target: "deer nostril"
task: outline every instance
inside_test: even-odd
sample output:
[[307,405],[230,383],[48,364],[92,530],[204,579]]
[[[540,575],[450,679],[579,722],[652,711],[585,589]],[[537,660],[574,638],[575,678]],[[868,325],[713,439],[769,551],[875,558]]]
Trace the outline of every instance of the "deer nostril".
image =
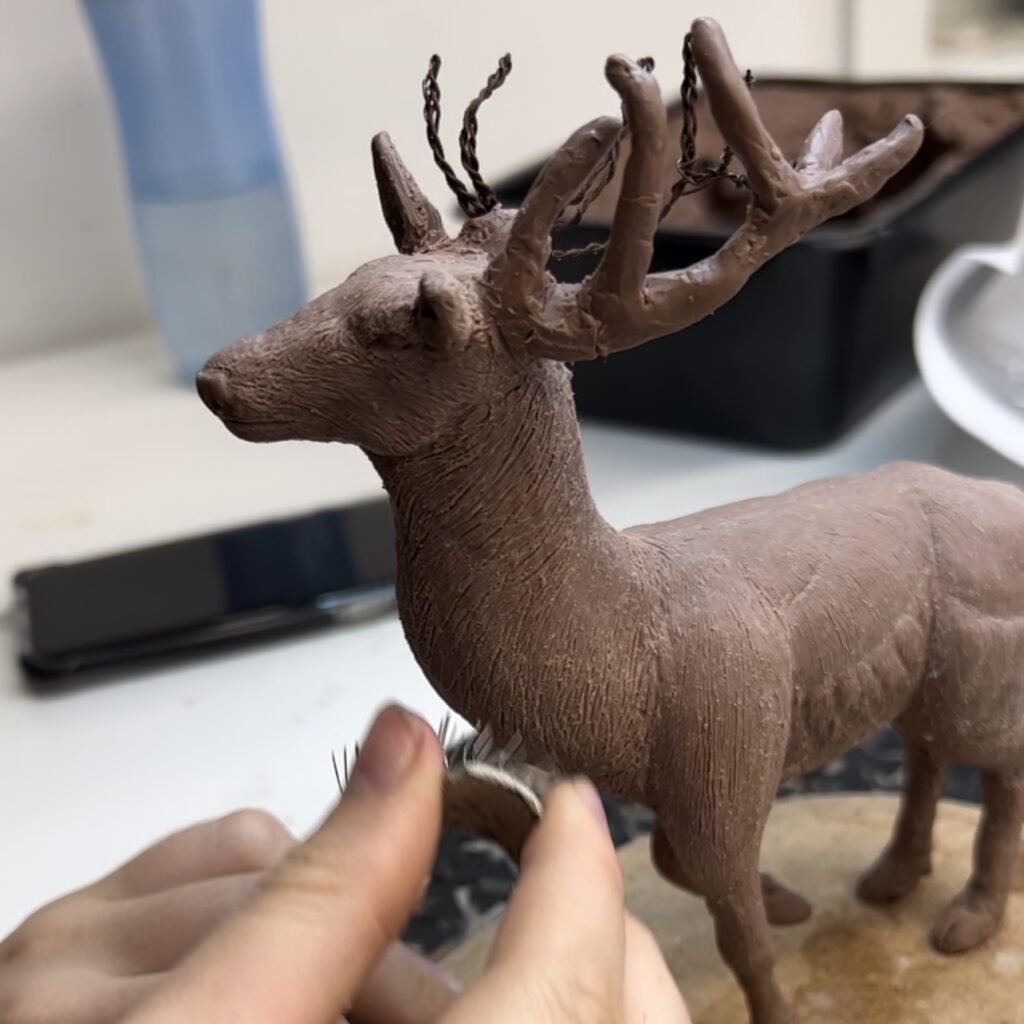
[[203,369],[198,373],[196,381],[198,393],[206,406],[216,415],[222,416],[228,412],[230,403],[229,397],[230,395],[227,377],[224,373],[214,370]]

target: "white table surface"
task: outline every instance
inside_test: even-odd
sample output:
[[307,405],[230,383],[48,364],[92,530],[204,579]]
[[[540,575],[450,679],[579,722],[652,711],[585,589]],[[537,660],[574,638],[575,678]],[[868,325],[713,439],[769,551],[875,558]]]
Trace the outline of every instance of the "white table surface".
[[[336,792],[329,753],[357,739],[378,704],[395,698],[437,720],[444,710],[409,654],[395,617],[163,667],[139,667],[107,683],[41,698],[26,689],[16,662],[7,583],[0,590],[0,936],[36,906],[99,875],[154,838],[176,827],[247,805],[267,808],[300,833],[312,827]],[[361,453],[341,445],[248,445],[232,438],[187,389],[172,382],[155,339],[137,338],[0,367],[0,575],[8,579],[14,568],[94,554],[315,508],[379,491],[377,479]],[[1024,472],[985,449],[946,420],[919,386],[912,384],[842,443],[823,452],[798,456],[765,453],[624,429],[584,427],[588,469],[599,506],[616,526],[669,517],[723,502],[780,490],[818,476],[864,469],[896,457],[920,459],[972,474],[1024,481]]]

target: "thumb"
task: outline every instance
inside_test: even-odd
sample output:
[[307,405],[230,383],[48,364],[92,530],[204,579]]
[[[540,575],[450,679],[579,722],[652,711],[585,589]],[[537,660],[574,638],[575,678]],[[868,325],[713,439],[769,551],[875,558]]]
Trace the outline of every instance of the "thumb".
[[481,978],[443,1018],[444,1024],[473,1024],[478,1021],[543,1024],[571,1021],[581,1024],[624,1020],[625,918],[622,877],[597,792],[588,781],[556,785],[546,797],[544,813],[524,849],[519,880],[494,942],[487,967]]
[[440,826],[442,756],[436,736],[425,722],[394,705],[380,713],[364,743],[344,797],[315,834],[291,854],[270,876],[258,897],[204,943],[133,1020],[138,1022],[246,1020],[248,1024],[318,1024],[345,1012],[365,975],[399,932],[417,903],[434,854]]

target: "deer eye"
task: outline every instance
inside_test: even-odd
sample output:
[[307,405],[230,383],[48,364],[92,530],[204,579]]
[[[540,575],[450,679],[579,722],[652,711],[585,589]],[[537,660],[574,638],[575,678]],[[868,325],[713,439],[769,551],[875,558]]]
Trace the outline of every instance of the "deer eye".
[[382,332],[370,336],[366,342],[366,347],[370,349],[375,349],[394,350],[409,347],[413,342],[410,336],[389,332]]

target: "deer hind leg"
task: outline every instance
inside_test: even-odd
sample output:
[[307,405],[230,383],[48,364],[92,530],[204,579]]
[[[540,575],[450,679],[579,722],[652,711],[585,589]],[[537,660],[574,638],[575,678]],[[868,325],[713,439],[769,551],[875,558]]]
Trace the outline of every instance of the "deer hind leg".
[[941,915],[932,932],[932,944],[940,953],[953,954],[974,948],[995,933],[1004,913],[1016,866],[1024,813],[1024,773],[1010,774],[987,772],[983,776],[983,813],[975,845],[973,872],[967,885]]
[[769,923],[776,926],[794,925],[807,921],[812,913],[812,906],[803,896],[781,884],[769,874],[761,873],[760,879],[762,898]]
[[[808,920],[812,913],[812,906],[803,896],[781,884],[770,875],[763,872],[760,877],[762,899],[768,922],[776,926],[794,925]],[[667,836],[660,824],[656,824],[651,837],[651,853],[654,866],[662,877],[689,892],[697,894],[697,885],[687,874],[685,869],[673,852]]]
[[905,780],[901,806],[892,839],[878,859],[858,880],[856,894],[864,901],[871,904],[888,904],[906,897],[922,878],[931,872],[932,836],[937,806],[947,765],[921,745],[908,739],[906,743],[904,768]]

